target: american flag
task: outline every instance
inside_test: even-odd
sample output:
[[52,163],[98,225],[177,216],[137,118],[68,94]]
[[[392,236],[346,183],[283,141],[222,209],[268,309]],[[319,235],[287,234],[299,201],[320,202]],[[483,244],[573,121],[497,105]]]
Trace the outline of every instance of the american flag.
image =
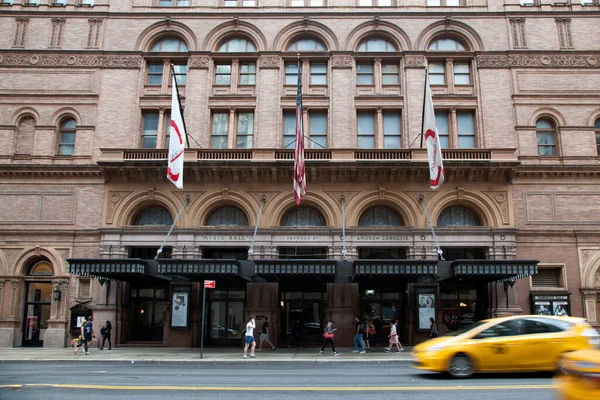
[[296,142],[294,156],[294,180],[293,184],[294,190],[294,196],[295,202],[299,205],[302,197],[306,192],[305,168],[304,155],[304,139],[303,122],[302,99],[301,68],[300,60],[298,60],[298,80],[297,87],[296,110]]

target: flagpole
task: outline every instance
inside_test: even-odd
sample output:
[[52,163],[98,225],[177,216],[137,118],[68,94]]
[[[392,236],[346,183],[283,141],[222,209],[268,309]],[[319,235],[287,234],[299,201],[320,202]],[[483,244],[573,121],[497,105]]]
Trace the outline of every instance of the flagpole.
[[180,209],[171,227],[163,241],[154,258],[156,260],[158,260],[159,256],[162,252],[165,245],[168,239],[184,209],[186,205],[190,202],[191,198],[188,194],[185,198],[185,199],[184,203]]
[[428,70],[426,67],[425,71],[425,75],[424,94],[423,100],[422,115],[422,126],[420,132],[421,141],[420,148],[423,148],[423,136],[425,112],[426,96],[427,86],[428,74]]
[[180,113],[183,125],[186,135],[186,143],[188,148],[190,148],[188,134],[188,132],[183,114],[183,110],[181,106],[181,100],[179,91],[175,72],[174,67],[175,66],[171,63],[170,65],[173,78],[173,81],[175,86],[172,90],[176,90],[177,98],[178,100]]

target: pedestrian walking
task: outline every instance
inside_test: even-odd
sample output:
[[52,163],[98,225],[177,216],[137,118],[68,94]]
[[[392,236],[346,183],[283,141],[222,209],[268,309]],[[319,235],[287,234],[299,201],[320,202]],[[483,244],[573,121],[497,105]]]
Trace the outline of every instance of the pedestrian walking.
[[250,346],[250,353],[249,358],[255,358],[255,349],[256,343],[254,339],[255,319],[254,317],[251,317],[246,325],[245,334],[244,336],[245,342],[243,357],[244,359],[248,359],[247,352]]
[[83,346],[84,342],[84,331],[85,325],[87,321],[84,317],[81,322],[80,331],[79,337],[77,338],[75,343],[76,347],[75,351],[74,349],[74,354],[77,354],[79,349]]
[[389,345],[387,348],[383,348],[385,352],[390,352],[393,345],[395,345],[397,349],[396,353],[402,352],[405,350],[404,349],[399,341],[399,339],[397,331],[397,323],[396,319],[392,319],[391,322],[389,340]]
[[294,321],[291,331],[291,342],[289,346],[287,347],[291,347],[295,345],[293,344],[297,344],[297,348],[301,348],[301,325],[300,320],[299,318]]
[[[86,322],[82,326],[82,339],[81,341],[84,347],[84,355],[90,355],[89,348],[89,344],[93,339],[94,336],[93,331],[93,317],[90,316]],[[74,352],[74,354],[78,354],[77,353],[80,348],[82,346],[78,344],[78,346]]]
[[102,343],[100,349],[102,351],[106,340],[108,340],[108,344],[109,344],[108,350],[111,350],[112,346],[111,339],[112,323],[108,320],[107,320],[104,327],[102,327],[100,332],[102,337]]
[[333,326],[334,321],[329,321],[325,328],[323,336],[323,345],[319,353],[321,356],[325,356],[323,352],[327,346],[328,345],[330,344],[335,357],[340,355],[340,353],[335,350],[334,340],[334,332],[337,330]]
[[370,345],[372,344],[376,346],[378,346],[378,344],[376,338],[377,331],[372,319],[367,320],[367,325],[368,347],[370,350]]
[[[353,352],[356,353],[364,354],[365,353],[365,349],[364,345],[363,336],[365,329],[364,323],[361,321],[359,317],[355,317],[355,323],[354,348]],[[360,352],[358,348],[360,344]]]
[[435,338],[439,336],[437,326],[434,318],[430,317],[429,319],[430,323],[430,330],[428,334],[428,338]]
[[260,341],[258,351],[261,352],[262,348],[263,342],[267,342],[272,348],[273,351],[275,351],[275,347],[269,339],[269,330],[268,317],[264,316],[264,323],[263,321],[260,337]]

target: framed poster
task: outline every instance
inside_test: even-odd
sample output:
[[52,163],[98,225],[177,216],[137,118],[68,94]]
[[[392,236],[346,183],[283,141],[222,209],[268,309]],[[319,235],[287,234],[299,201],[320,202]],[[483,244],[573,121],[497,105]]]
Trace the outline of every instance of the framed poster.
[[435,318],[435,293],[419,293],[417,298],[418,304],[418,317],[419,329],[426,330],[430,329],[430,318]]
[[190,297],[190,288],[185,286],[181,287],[177,287],[173,286],[171,293],[171,328],[189,328],[189,313],[190,307],[189,303]]
[[532,310],[534,314],[539,315],[570,316],[571,314],[570,307],[569,294],[532,294]]

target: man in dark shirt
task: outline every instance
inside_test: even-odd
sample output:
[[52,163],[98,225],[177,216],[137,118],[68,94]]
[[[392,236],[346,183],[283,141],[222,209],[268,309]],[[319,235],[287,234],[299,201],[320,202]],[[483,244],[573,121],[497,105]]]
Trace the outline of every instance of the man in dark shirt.
[[266,342],[271,346],[273,351],[275,351],[275,347],[269,339],[269,330],[268,317],[264,316],[264,321],[262,325],[262,328],[259,341],[260,341],[258,351],[261,352],[262,348],[263,342]]
[[359,317],[355,317],[355,327],[356,325],[354,340],[354,348],[353,352],[358,353],[359,353],[358,347],[360,344],[360,354],[364,354],[365,350],[363,338],[363,334],[365,330],[365,326],[363,322],[361,321]]

